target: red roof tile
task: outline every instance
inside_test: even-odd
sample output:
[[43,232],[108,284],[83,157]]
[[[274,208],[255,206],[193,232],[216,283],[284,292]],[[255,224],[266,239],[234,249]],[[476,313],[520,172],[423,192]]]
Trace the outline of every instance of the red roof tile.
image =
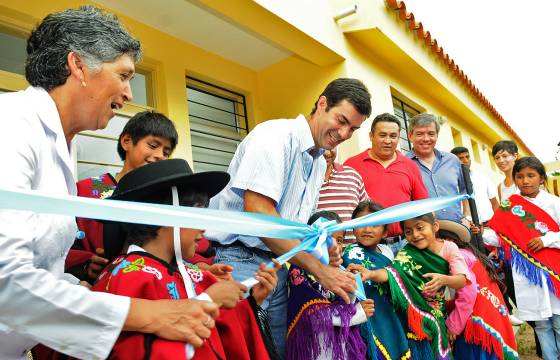
[[430,32],[425,30],[421,22],[417,22],[413,13],[407,13],[405,2],[397,0],[386,0],[387,7],[398,12],[399,19],[407,23],[408,29],[416,34],[417,37],[435,54],[442,59],[444,63],[461,83],[465,85],[468,90],[511,134],[519,145],[523,147],[528,151],[530,155],[534,155],[531,150],[498,112],[486,97],[480,91],[460,68],[450,56],[446,53],[442,47],[438,45],[437,40],[431,36]]

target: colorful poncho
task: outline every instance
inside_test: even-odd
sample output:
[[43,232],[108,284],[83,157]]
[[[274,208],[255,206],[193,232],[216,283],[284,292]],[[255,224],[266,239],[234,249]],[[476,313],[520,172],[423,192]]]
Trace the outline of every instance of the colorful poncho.
[[448,340],[445,322],[445,301],[442,289],[436,293],[423,293],[423,286],[431,279],[423,277],[424,274],[431,273],[449,274],[449,265],[447,261],[438,255],[427,249],[419,250],[408,243],[397,255],[392,264],[386,268],[388,274],[390,291],[393,306],[398,311],[404,312],[407,317],[408,328],[415,342],[430,341],[433,359],[452,359],[452,354]]
[[501,240],[502,254],[506,261],[519,273],[524,276],[533,284],[542,287],[542,279],[546,279],[549,287],[556,297],[560,297],[560,253],[560,249],[544,248],[536,252],[529,252],[526,245],[531,239],[545,235],[548,231],[559,232],[559,226],[549,214],[531,202],[518,195],[513,195],[501,203],[499,208],[489,222],[489,226],[494,230]]
[[[408,345],[406,334],[389,298],[388,286],[385,284],[377,284],[367,280],[364,285],[367,298],[374,300],[375,306],[375,311],[373,316],[369,319],[373,331],[372,340],[375,342],[376,354],[368,354],[368,358],[373,359],[385,360],[398,359],[409,359],[411,355]],[[391,264],[391,260],[380,253],[368,249],[359,244],[353,244],[346,247],[343,254],[343,264],[345,267],[352,263],[359,264],[370,270],[374,270],[385,267]],[[363,333],[368,331],[365,323],[360,327]]]
[[[472,313],[466,324],[465,329],[462,335],[466,344],[477,346],[485,352],[492,355],[501,360],[511,360],[518,359],[517,347],[514,332],[509,320],[509,314],[502,295],[497,283],[492,281],[483,264],[477,258],[471,270],[475,276],[478,286],[478,290]],[[481,356],[476,350],[468,351],[460,347],[454,350],[456,359],[479,359]]]
[[[366,355],[366,347],[361,337],[359,326],[350,326],[351,319],[356,312],[356,304],[346,304],[333,293],[323,287],[310,275],[300,268],[292,265],[289,270],[288,329],[286,343],[286,360],[312,360],[320,357],[334,360],[355,359],[364,359]],[[333,326],[333,316],[339,317],[341,326]]]
[[[111,293],[125,296],[152,300],[165,299],[179,300],[188,298],[181,274],[177,270],[174,264],[170,264],[148,253],[137,251],[119,257],[112,261],[100,275],[92,290]],[[269,357],[249,300],[240,301],[233,309],[222,309],[210,336],[201,347],[197,348],[194,357],[190,360],[226,360],[268,360]],[[151,334],[123,331],[115,343],[109,359],[131,360],[144,359],[187,359],[185,342],[164,340]],[[191,279],[196,293],[200,294],[218,281],[212,274],[199,270],[196,266],[186,263],[188,275]]]

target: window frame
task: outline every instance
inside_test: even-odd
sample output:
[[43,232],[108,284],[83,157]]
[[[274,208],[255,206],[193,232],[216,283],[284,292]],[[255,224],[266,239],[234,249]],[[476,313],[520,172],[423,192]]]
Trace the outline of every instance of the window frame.
[[[230,151],[223,149],[210,147],[194,144],[193,137],[193,132],[207,138],[220,138],[226,142],[234,142],[236,148],[250,131],[247,110],[247,100],[245,95],[240,93],[209,82],[192,76],[186,76],[186,88],[187,94],[189,89],[220,99],[232,102],[233,106],[233,112],[214,106],[193,100],[187,96],[187,104],[189,107],[189,124],[191,140],[191,150],[193,150],[193,170],[197,172],[197,164],[203,164],[209,166],[226,167],[230,164],[224,164],[207,161],[200,159],[195,159],[194,150],[199,149],[213,151],[220,153],[231,154],[231,159],[235,152]],[[192,114],[190,107],[191,103],[196,105],[231,114],[235,119],[235,125],[228,124],[220,121]],[[203,130],[204,126],[221,128],[224,130],[217,133],[213,133]],[[228,136],[228,131],[231,135],[235,132],[236,136]],[[192,118],[199,120],[197,122],[191,121]]]
[[[406,138],[402,138],[400,133],[399,136],[399,146],[402,151],[412,151],[412,144],[408,136],[409,132],[409,118],[405,108],[406,107],[416,112],[416,114],[420,114],[422,112],[415,107],[411,105],[398,96],[391,94],[393,109],[393,113],[398,119],[402,120],[406,136]],[[401,105],[397,108],[399,108],[405,118],[401,118],[395,111],[397,107],[396,105]],[[401,145],[401,140],[405,140],[408,145],[408,149],[403,149]],[[396,101],[399,104],[395,104]]]

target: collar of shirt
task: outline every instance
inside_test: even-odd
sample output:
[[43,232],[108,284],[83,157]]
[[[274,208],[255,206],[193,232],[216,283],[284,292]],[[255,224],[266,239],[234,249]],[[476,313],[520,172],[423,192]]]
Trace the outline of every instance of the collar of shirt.
[[137,245],[133,244],[131,246],[130,244],[127,250],[127,254],[134,252],[146,252],[143,248]]
[[[441,163],[442,159],[444,155],[442,152],[435,148],[434,149],[435,159],[433,165],[432,163],[432,167],[431,171],[434,171],[436,168],[438,163]],[[413,150],[407,153],[407,157],[418,162],[420,164],[424,165],[424,163],[416,154]]]
[[[29,96],[34,105],[33,108],[44,127],[54,135],[54,140],[56,151],[66,168],[71,178],[74,176],[74,167],[70,153],[70,145],[66,140],[59,113],[55,103],[47,91],[40,87],[28,87],[25,91]],[[72,182],[75,190],[75,180],[67,177],[67,182]],[[69,183],[69,189],[72,188]]]
[[314,159],[323,156],[325,149],[320,148],[318,151],[316,151],[315,144],[308,121],[304,115],[300,114],[294,121],[298,122],[298,124],[302,129],[296,133],[295,137],[302,152],[306,152],[311,155]]
[[64,135],[60,117],[54,101],[45,89],[38,87],[28,87],[25,91],[27,92],[34,103],[36,109],[38,109],[37,113],[41,121],[51,132],[55,134],[57,138]]
[[[412,159],[419,160],[421,160],[420,159],[413,150],[407,153],[407,156]],[[438,149],[434,148],[434,152],[437,159],[442,160],[440,159],[444,156],[443,155]]]
[[[378,163],[379,163],[379,161],[370,157],[369,152],[372,149],[370,148],[369,148],[360,154],[362,162],[363,161],[374,161]],[[403,161],[403,155],[397,150],[395,150],[396,157],[394,161],[390,163],[388,167],[396,163]]]

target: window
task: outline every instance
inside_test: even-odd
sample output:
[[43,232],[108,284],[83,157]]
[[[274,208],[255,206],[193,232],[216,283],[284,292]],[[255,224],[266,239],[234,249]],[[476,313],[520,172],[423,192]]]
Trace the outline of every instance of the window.
[[453,127],[451,127],[452,134],[454,146],[456,147],[461,146],[463,146],[462,137],[460,131],[459,131]]
[[0,70],[17,74],[24,75],[25,69],[25,63],[27,55],[26,50],[26,40],[24,37],[18,36],[7,30],[0,28]]
[[480,151],[478,143],[475,140],[471,139],[471,143],[473,154],[473,158],[477,163],[481,163]]
[[78,180],[90,177],[98,176],[105,173],[117,174],[122,168],[123,163],[120,158],[117,151],[118,138],[124,126],[130,117],[123,115],[116,115],[109,123],[105,129],[94,131],[85,131],[78,134],[74,139],[75,157],[77,160],[77,174]]
[[411,151],[412,146],[408,138],[408,127],[409,119],[415,115],[421,112],[398,98],[394,96],[392,96],[394,114],[399,118],[401,122],[400,141],[400,147],[402,151]]
[[153,88],[152,83],[152,76],[151,72],[148,72],[138,68],[135,74],[130,83],[133,96],[133,103],[144,106],[156,107],[154,100]]
[[209,171],[226,171],[237,147],[248,131],[245,96],[191,77],[187,77],[187,96],[189,112],[189,120],[194,168],[194,172]]

